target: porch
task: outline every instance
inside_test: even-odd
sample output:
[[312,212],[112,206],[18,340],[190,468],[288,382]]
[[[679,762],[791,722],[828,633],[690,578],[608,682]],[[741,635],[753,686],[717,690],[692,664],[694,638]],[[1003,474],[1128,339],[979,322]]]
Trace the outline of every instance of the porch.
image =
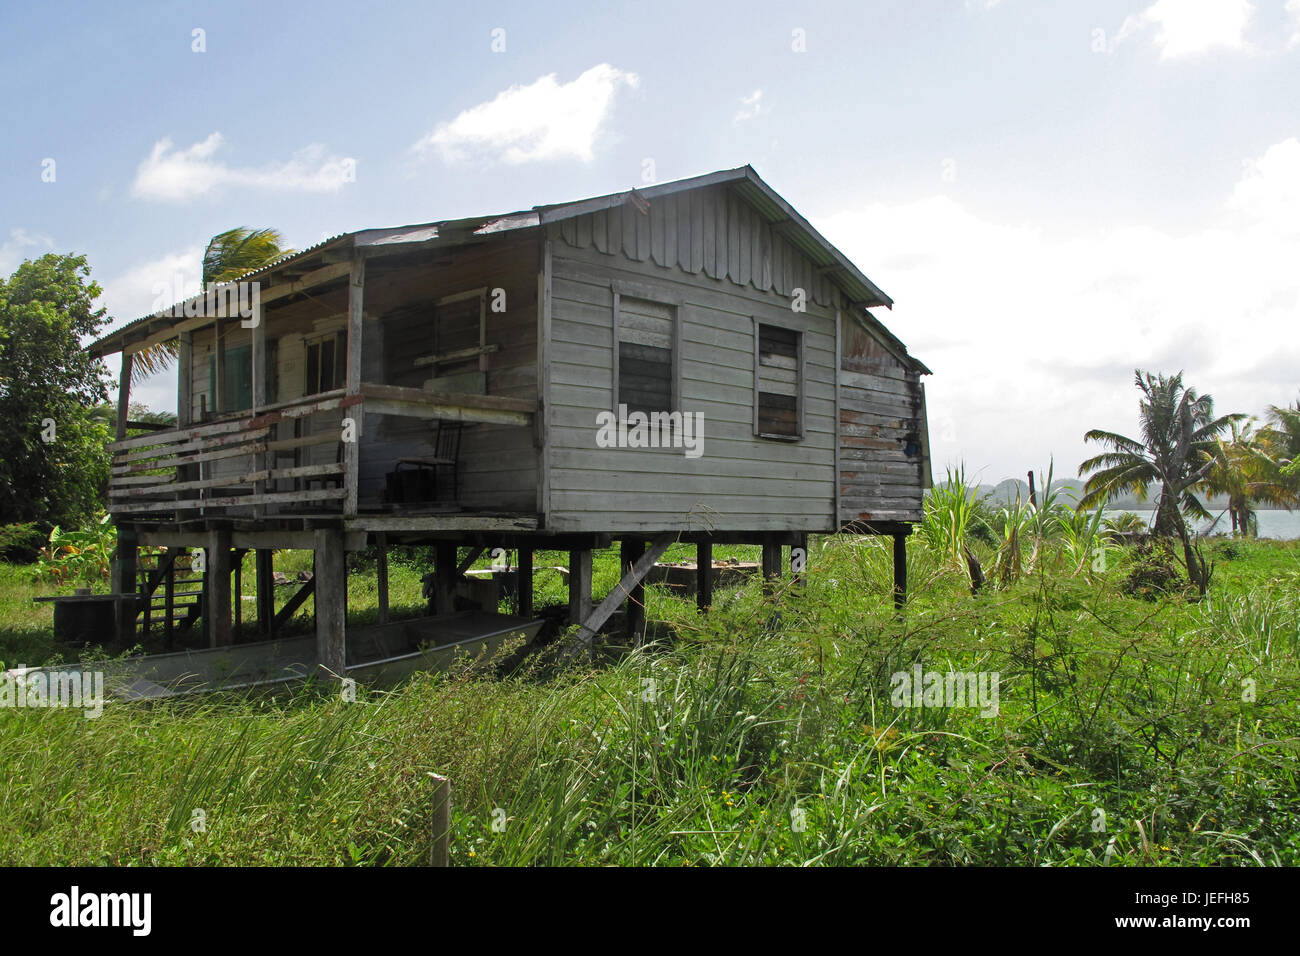
[[110,445],[112,460],[108,508],[118,522],[150,521],[177,522],[214,518],[334,517],[353,520],[363,516],[429,515],[464,511],[456,495],[436,494],[429,500],[384,500],[382,495],[364,498],[358,494],[363,456],[369,471],[392,472],[402,463],[449,472],[456,488],[457,447],[449,444],[430,460],[402,458],[396,451],[361,442],[366,416],[392,416],[428,423],[432,432],[476,424],[533,428],[537,403],[514,397],[436,391],[363,382],[355,392],[339,389],[214,418],[203,423],[116,441]]

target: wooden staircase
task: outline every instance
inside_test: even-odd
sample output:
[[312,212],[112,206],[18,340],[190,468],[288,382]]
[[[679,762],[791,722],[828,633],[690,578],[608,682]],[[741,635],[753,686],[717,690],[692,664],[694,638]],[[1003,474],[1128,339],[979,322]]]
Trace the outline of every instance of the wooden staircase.
[[190,568],[190,553],[184,548],[165,548],[156,554],[141,553],[138,564],[139,632],[146,640],[152,627],[162,628],[165,649],[171,650],[177,636],[190,632],[203,614],[204,573]]

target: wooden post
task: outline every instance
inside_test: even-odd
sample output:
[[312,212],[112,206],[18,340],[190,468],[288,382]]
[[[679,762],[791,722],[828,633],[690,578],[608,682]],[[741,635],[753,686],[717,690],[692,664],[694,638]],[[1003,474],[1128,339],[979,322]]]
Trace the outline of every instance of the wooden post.
[[235,550],[233,561],[234,582],[233,587],[234,628],[237,633],[242,628],[242,569],[243,559],[247,549]]
[[[361,390],[363,328],[362,323],[365,274],[365,260],[359,251],[354,251],[350,274],[348,297],[346,376],[346,393],[350,396],[359,395]],[[364,416],[363,406],[358,404],[350,407],[344,414],[355,422],[354,441],[344,442],[344,480],[345,496],[343,506],[344,516],[356,517],[358,506],[359,472],[359,445]]]
[[178,334],[177,378],[178,382],[177,407],[178,427],[188,427],[193,421],[192,368],[192,333],[187,331]]
[[135,597],[139,593],[137,575],[138,540],[134,529],[120,526],[117,537],[117,547],[111,567],[111,586],[114,593],[122,596],[116,604],[116,639],[123,644],[130,644],[135,636],[135,620],[138,606]]
[[1037,499],[1034,474],[1031,468],[1028,472],[1028,482],[1030,505],[1036,508],[1037,506]]
[[274,600],[273,553],[272,549],[258,548],[255,556],[257,597],[256,605],[259,632],[265,637],[269,638],[273,632],[271,626],[274,614]]
[[209,647],[229,646],[232,642],[231,623],[231,532],[227,529],[217,529],[209,532],[207,537],[206,560],[204,579],[204,589],[206,593],[205,610],[209,617],[208,636]]
[[440,543],[435,546],[435,599],[438,616],[454,613],[457,576],[457,546],[453,543]]
[[164,579],[164,648],[168,651],[172,650],[174,635],[175,586],[176,560],[173,549],[169,547],[164,550],[162,559],[168,562],[168,566]]
[[533,614],[533,576],[534,554],[532,548],[521,547],[519,550],[517,578],[517,614],[522,617],[531,618]]
[[697,554],[696,591],[697,607],[702,611],[706,611],[711,605],[714,579],[713,568],[712,541],[702,540],[697,543]]
[[[623,575],[603,601],[583,619],[577,637],[577,648],[584,649],[591,646],[597,633],[615,610],[642,581],[653,565],[674,541],[673,534],[662,534],[654,539],[650,545]],[[590,555],[588,551],[588,594],[590,582]],[[571,586],[574,575],[571,568],[570,576]]]
[[782,573],[782,546],[778,543],[774,543],[770,535],[762,544],[762,574],[765,582],[780,577]]
[[228,398],[225,393],[226,380],[226,359],[225,342],[226,338],[222,320],[219,318],[214,321],[214,380],[210,386],[213,397],[213,414],[219,416],[225,411]]
[[388,545],[386,532],[379,532],[376,537],[377,559],[377,579],[378,619],[380,624],[388,624],[389,616]]
[[121,367],[116,425],[116,439],[120,441],[126,438],[127,424],[129,416],[129,401],[133,360],[133,354],[123,351],[121,361]]
[[592,605],[592,554],[589,548],[569,551],[569,621],[571,625],[583,623],[589,615]]
[[[625,603],[626,614],[625,619],[626,636],[635,645],[641,645],[645,619],[645,589],[643,583],[638,582],[632,589]],[[645,542],[638,539],[623,539],[620,543],[620,562],[621,574],[625,574],[645,552]]]
[[449,778],[437,775],[431,775],[434,783],[432,831],[431,867],[449,867],[449,854],[451,819],[451,791]]
[[896,608],[900,609],[906,604],[907,590],[906,545],[906,534],[897,531],[893,536],[894,601]]
[[259,300],[252,317],[250,358],[251,366],[251,400],[252,412],[255,414],[268,403],[266,331],[264,319],[264,309]]
[[314,593],[318,675],[332,679],[341,679],[346,676],[346,582],[344,536],[340,529],[318,529],[314,532],[315,582]]

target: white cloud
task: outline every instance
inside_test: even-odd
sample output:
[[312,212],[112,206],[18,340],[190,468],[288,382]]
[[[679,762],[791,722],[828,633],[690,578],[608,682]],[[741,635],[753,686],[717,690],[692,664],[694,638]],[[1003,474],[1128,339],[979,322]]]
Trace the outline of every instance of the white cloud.
[[186,249],[166,254],[135,266],[102,283],[104,292],[100,300],[114,320],[111,328],[116,328],[196,294],[200,291],[202,247],[197,245]]
[[40,256],[54,249],[54,241],[48,236],[30,234],[22,228],[11,228],[8,239],[0,243],[0,278],[8,278],[23,260]]
[[756,89],[753,93],[740,99],[740,107],[733,119],[733,125],[756,117],[762,114],[763,108],[761,103],[762,89]]
[[574,158],[584,162],[592,160],[595,141],[611,109],[616,92],[622,87],[637,87],[639,80],[636,74],[621,71],[606,63],[591,68],[568,84],[558,83],[555,74],[546,75],[527,86],[514,85],[489,101],[464,111],[417,142],[414,148],[421,155],[435,150],[448,162],[463,161],[474,155],[494,155],[511,164],[553,159]]
[[183,201],[206,195],[227,186],[319,192],[335,191],[355,178],[355,160],[325,154],[324,146],[312,144],[296,152],[290,160],[257,168],[232,167],[215,158],[225,141],[218,131],[208,137],[184,149],[177,150],[170,138],[163,138],[154,145],[150,155],[139,166],[131,190],[134,197],[160,201]]
[[1152,26],[1158,28],[1154,40],[1163,60],[1172,60],[1196,55],[1217,47],[1245,53],[1254,50],[1244,37],[1256,9],[1249,0],[1158,0],[1140,13],[1127,17],[1115,41],[1121,42]]
[[935,374],[926,383],[935,469],[964,458],[971,466],[989,465],[985,481],[1043,468],[1054,453],[1060,475],[1095,450],[1081,441],[1086,429],[1102,426],[1124,432],[1136,427],[1135,368],[1169,372],[1186,369],[1185,381],[1214,396],[1219,410],[1261,414],[1268,404],[1285,404],[1296,397],[1300,349],[1293,331],[1300,306],[1300,230],[1280,209],[1296,202],[1300,146],[1290,140],[1271,147],[1251,165],[1225,200],[1224,213],[1190,232],[1177,234],[1141,225],[1123,225],[1096,233],[1066,233],[1031,223],[1006,223],[982,219],[949,197],[937,196],[906,203],[878,204],[818,221],[819,227],[898,303],[880,317]]
[[1300,0],[1287,0],[1285,10],[1291,19],[1293,31],[1288,42],[1288,48],[1294,48],[1300,45]]
[[1261,157],[1246,163],[1246,173],[1236,185],[1228,203],[1229,208],[1243,214],[1253,221],[1267,223],[1279,232],[1300,233],[1300,141],[1293,137],[1270,147]]

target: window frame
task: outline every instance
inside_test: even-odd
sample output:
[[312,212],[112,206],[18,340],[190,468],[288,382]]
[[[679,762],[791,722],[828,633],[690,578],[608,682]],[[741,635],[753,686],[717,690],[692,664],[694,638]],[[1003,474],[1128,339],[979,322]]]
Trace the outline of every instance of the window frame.
[[670,337],[671,358],[670,363],[670,406],[666,412],[681,411],[682,396],[681,383],[682,323],[683,303],[681,298],[654,287],[624,280],[611,281],[612,303],[611,396],[611,410],[617,416],[619,409],[621,350],[621,299],[628,298],[642,300],[670,309],[672,314],[672,331]]
[[[752,315],[753,351],[753,433],[755,437],[774,441],[801,442],[806,438],[806,347],[805,340],[808,330],[794,323],[773,320]],[[795,361],[795,407],[796,431],[792,434],[762,432],[760,425],[761,366],[761,330],[764,325],[794,333],[796,354]]]
[[[304,397],[326,393],[346,386],[346,369],[347,331],[333,330],[304,336],[303,345],[303,353]],[[319,359],[317,365],[316,383],[308,382],[310,367],[309,354],[313,347],[321,348],[326,341],[332,341],[334,354],[333,371],[330,377],[332,388],[319,388],[321,379]],[[340,362],[342,358],[343,367],[340,373]]]

